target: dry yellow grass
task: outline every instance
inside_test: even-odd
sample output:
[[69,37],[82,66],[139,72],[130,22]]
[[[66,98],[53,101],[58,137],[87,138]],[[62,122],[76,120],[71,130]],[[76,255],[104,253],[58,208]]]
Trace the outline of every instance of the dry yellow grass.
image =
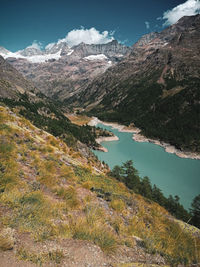
[[45,253],[36,253],[28,250],[23,247],[20,247],[17,251],[17,255],[18,259],[26,261],[29,261],[38,265],[39,266],[43,266],[43,264],[44,264],[51,261],[57,264],[60,264],[62,260],[64,257],[63,251],[61,250],[52,250]]
[[143,263],[131,262],[133,263],[125,263],[114,265],[114,267],[171,267],[168,265],[152,264],[147,264]]
[[0,236],[0,250],[4,251],[13,249],[15,242],[14,234],[14,230],[10,228],[6,228],[2,230],[1,229]]
[[70,114],[65,114],[67,117],[71,122],[80,126],[85,125],[92,119],[84,115]]
[[169,90],[165,90],[165,88],[163,91],[162,98],[166,98],[166,97],[175,95],[176,94],[183,90],[185,87],[178,86],[176,87],[175,87]]
[[115,211],[119,212],[122,212],[126,207],[126,206],[123,200],[119,199],[113,199],[110,203],[110,207],[112,207]]
[[[9,214],[0,214],[0,218],[5,227],[12,227],[23,232],[28,231],[35,240],[42,241],[48,239],[70,238],[89,240],[101,247],[106,253],[114,253],[121,244],[131,248],[135,246],[134,236],[141,238],[146,249],[151,253],[159,253],[165,256],[168,261],[173,264],[184,262],[190,264],[200,259],[200,240],[194,238],[192,233],[184,229],[177,221],[169,220],[167,211],[159,206],[128,190],[125,185],[104,174],[98,175],[94,172],[92,162],[89,166],[72,158],[75,152],[71,148],[71,155],[64,151],[58,140],[34,127],[24,119],[10,115],[6,108],[0,108],[1,159],[0,178],[0,203],[9,209]],[[0,241],[0,246],[8,249],[10,246],[3,237]],[[69,151],[69,147],[65,147],[65,151]],[[80,197],[79,194],[89,192]],[[30,258],[27,253],[24,257]],[[76,156],[81,157],[81,153]]]

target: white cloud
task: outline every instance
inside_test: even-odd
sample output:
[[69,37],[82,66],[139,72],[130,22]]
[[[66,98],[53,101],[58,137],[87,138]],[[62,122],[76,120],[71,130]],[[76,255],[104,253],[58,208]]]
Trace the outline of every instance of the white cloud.
[[[62,42],[66,42],[70,47],[77,45],[83,42],[87,44],[104,44],[110,42],[114,39],[113,34],[114,36],[115,31],[105,31],[101,32],[97,30],[93,27],[89,29],[84,29],[86,28],[82,27],[79,29],[75,29],[67,33],[66,37],[58,40],[57,42],[53,42],[48,44],[44,47],[46,51],[47,50],[50,50],[54,45],[59,44]],[[43,43],[36,40],[34,40],[32,44],[25,48],[34,48],[43,51]]]
[[151,28],[150,27],[150,23],[147,21],[145,21],[146,30],[147,29]]
[[188,0],[182,4],[179,5],[170,10],[168,10],[165,12],[164,13],[162,19],[166,20],[163,26],[167,26],[176,23],[181,17],[186,16],[191,16],[200,13],[200,1],[198,0]]
[[70,46],[72,46],[80,44],[82,42],[83,42],[87,44],[104,44],[114,40],[113,34],[115,33],[113,32],[103,31],[102,33],[97,30],[93,27],[89,29],[84,29],[83,27],[80,29],[75,29],[69,32],[65,38],[58,41],[58,43],[65,41]]
[[42,43],[37,41],[38,40],[34,40],[32,44],[26,48],[34,48],[40,50],[41,50],[43,46],[42,47]]

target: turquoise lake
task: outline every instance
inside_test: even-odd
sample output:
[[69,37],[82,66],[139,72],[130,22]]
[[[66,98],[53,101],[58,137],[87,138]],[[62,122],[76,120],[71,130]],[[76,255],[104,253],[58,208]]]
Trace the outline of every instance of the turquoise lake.
[[194,197],[200,193],[200,160],[188,159],[184,159],[172,154],[165,152],[164,148],[154,144],[146,142],[143,143],[135,142],[132,138],[133,133],[121,132],[109,126],[106,126],[102,124],[98,124],[99,127],[112,131],[115,135],[119,137],[119,141],[103,142],[100,144],[109,150],[107,153],[99,151],[93,151],[100,160],[106,162],[111,169],[116,165],[120,165],[128,160],[133,160],[134,166],[139,172],[140,177],[148,176],[150,179],[152,184],[156,184],[166,196],[171,195],[178,195],[180,198],[180,203],[184,205],[185,208],[189,208]]

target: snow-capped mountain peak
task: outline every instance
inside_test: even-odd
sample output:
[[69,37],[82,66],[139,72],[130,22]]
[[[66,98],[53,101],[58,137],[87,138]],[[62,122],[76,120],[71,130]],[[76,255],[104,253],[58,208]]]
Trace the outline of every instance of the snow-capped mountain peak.
[[30,57],[36,55],[42,55],[43,53],[44,52],[39,49],[32,47],[28,47],[23,50],[20,50],[16,52],[18,55],[21,55],[25,57]]
[[50,54],[54,54],[63,49],[70,49],[66,42],[62,42],[58,43],[54,43],[50,44],[45,47],[45,53]]
[[51,59],[55,59],[58,60],[61,56],[61,49],[54,52],[55,51],[47,51],[43,50],[43,51],[36,48],[30,47],[28,47],[23,50],[20,50],[14,53],[4,48],[0,48],[0,55],[4,57],[5,59],[8,58],[12,57],[15,58],[20,58],[25,59],[33,63],[42,63],[47,61]]
[[25,59],[33,63],[42,63],[52,59],[58,60],[61,56],[65,55],[70,56],[73,52],[73,50],[68,46],[66,42],[60,42],[58,43],[53,43],[46,46],[45,50],[41,50],[37,48],[33,47],[30,46],[22,50],[20,50],[16,52],[12,52],[8,50],[3,47],[0,47],[0,55],[4,57],[5,58],[11,57],[16,58],[20,58]]
[[6,55],[6,54],[10,53],[10,51],[1,46],[0,47],[0,55],[2,53]]
[[112,60],[116,60],[113,58],[119,58],[124,55],[128,52],[129,48],[126,47],[120,44],[115,40],[105,44],[97,44],[99,45],[81,43],[78,45],[71,47],[70,48],[66,41],[61,41],[61,40],[56,43],[51,43],[46,46],[44,50],[41,50],[39,47],[29,46],[26,48],[13,53],[2,47],[0,47],[0,55],[6,58],[12,57],[17,59],[19,58],[24,59],[30,62],[35,63],[43,63],[49,60],[58,60],[62,57],[70,57],[72,60],[72,57],[77,60],[81,58],[85,60],[105,60],[107,59]]

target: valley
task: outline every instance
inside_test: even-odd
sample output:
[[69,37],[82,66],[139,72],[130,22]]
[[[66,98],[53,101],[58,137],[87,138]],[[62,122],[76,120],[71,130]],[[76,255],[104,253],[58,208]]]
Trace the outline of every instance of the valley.
[[[105,31],[101,33],[94,28],[88,29],[81,28],[70,31],[65,38],[43,45],[35,41],[25,48],[13,52],[0,45],[0,238],[0,266],[5,267],[69,267],[104,267],[149,266],[153,267],[198,266],[200,262],[200,185],[199,181],[200,167],[200,13],[189,16],[181,16],[179,20],[166,26],[159,32],[152,32],[144,35],[131,46],[114,39],[114,32]],[[150,24],[146,21],[147,30]]]
[[111,169],[116,165],[121,165],[128,160],[133,160],[134,165],[139,172],[140,177],[148,176],[152,184],[156,184],[162,191],[167,198],[170,192],[173,196],[178,195],[180,198],[180,202],[185,208],[189,208],[194,196],[198,195],[200,186],[198,177],[200,172],[200,160],[195,160],[180,158],[173,154],[165,152],[161,147],[155,144],[144,141],[142,142],[137,142],[133,140],[135,134],[128,132],[124,132],[100,122],[96,125],[111,131],[118,137],[118,140],[102,140],[101,145],[106,148],[107,153],[95,150],[94,152],[100,160],[108,164]]

